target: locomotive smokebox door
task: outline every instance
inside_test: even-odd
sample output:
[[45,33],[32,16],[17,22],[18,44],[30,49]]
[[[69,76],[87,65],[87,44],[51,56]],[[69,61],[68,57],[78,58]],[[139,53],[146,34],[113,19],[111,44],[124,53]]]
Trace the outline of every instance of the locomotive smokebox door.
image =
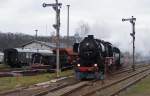
[[78,51],[79,43],[74,43],[73,47],[73,51],[77,53],[78,53]]
[[92,35],[88,35],[88,38],[93,39],[94,39],[94,36]]

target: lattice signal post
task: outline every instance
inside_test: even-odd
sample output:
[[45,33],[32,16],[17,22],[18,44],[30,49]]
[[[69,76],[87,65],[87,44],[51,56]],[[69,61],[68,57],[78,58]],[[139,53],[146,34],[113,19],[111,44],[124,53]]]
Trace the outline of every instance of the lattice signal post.
[[60,41],[59,39],[60,35],[59,37],[60,25],[60,11],[62,4],[63,3],[58,3],[58,0],[54,0],[57,2],[55,3],[49,4],[43,3],[43,7],[48,7],[48,6],[53,8],[56,13],[56,24],[53,25],[54,29],[55,27],[56,33],[56,39],[57,37],[56,44],[56,51],[57,49],[56,54],[56,67],[57,65],[56,69],[57,73],[57,77],[59,77],[60,68],[59,61],[59,55]]
[[123,17],[122,21],[124,22],[125,21],[129,21],[132,25],[132,33],[130,33],[130,34],[133,39],[133,61],[132,68],[134,72],[135,70],[135,24],[136,18],[134,18],[133,16],[130,18],[128,18],[124,19]]

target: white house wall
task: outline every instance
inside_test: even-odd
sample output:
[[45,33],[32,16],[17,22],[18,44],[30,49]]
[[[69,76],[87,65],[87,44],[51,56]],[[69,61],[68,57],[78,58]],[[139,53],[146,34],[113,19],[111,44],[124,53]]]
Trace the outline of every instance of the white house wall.
[[0,64],[3,60],[4,54],[0,52]]

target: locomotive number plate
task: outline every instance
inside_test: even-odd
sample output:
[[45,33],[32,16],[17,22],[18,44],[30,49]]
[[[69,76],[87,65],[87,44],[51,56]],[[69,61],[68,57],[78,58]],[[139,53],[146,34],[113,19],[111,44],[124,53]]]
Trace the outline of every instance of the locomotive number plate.
[[88,71],[94,71],[94,69],[95,68],[92,67],[88,68]]

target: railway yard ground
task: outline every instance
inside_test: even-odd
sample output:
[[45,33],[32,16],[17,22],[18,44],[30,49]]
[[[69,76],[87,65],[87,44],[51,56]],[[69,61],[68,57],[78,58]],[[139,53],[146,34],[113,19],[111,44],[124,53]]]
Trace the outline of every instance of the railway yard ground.
[[150,74],[149,76],[142,80],[138,83],[137,84],[132,86],[124,91],[120,93],[120,96],[150,96]]
[[[54,73],[45,73],[41,74],[33,76],[24,76],[10,77],[1,77],[0,80],[0,92],[4,91],[18,88],[27,87],[31,85],[39,83],[48,81],[52,79],[56,78],[56,74]],[[71,75],[73,72],[72,70],[69,70],[61,72],[60,76],[62,77]]]
[[137,83],[140,80],[146,77],[147,75],[148,77],[149,71],[150,73],[149,67],[144,67],[146,68],[140,68],[133,72],[134,71],[122,72],[118,73],[103,82],[105,82],[103,85],[101,81],[95,81],[89,82],[91,81],[87,82],[87,81],[76,84],[72,86],[69,86],[53,92],[49,92],[46,96],[118,96],[119,92],[123,91],[126,87],[127,88],[133,84]]
[[53,79],[56,78],[56,74],[52,73],[46,73],[38,75],[32,76],[11,77],[6,77],[0,78],[0,96],[150,96],[150,90],[149,92],[150,86],[150,65],[148,64],[143,64],[145,65],[140,65],[136,66],[136,71],[133,72],[131,68],[125,68],[117,72],[113,73],[111,77],[107,78],[103,83],[101,80],[85,80],[79,81],[74,78],[74,76],[72,76],[73,72],[72,70],[64,71],[61,74],[62,79]]
[[11,68],[5,64],[0,64],[0,70],[9,70]]

